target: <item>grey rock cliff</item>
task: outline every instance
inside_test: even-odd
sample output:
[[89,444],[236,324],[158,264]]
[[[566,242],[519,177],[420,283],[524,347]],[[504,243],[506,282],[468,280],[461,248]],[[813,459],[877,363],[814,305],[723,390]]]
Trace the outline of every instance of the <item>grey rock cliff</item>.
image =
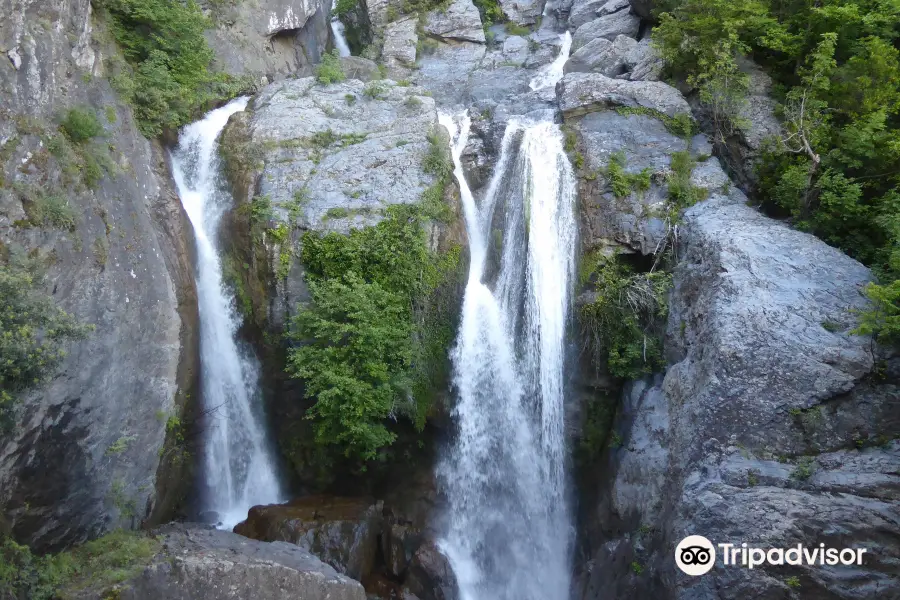
[[[37,252],[48,258],[48,291],[61,307],[97,328],[84,340],[71,344],[56,377],[24,397],[12,434],[0,438],[0,510],[11,524],[13,535],[42,549],[59,547],[88,539],[116,527],[136,527],[145,519],[153,519],[180,494],[177,471],[159,472],[168,416],[178,416],[193,383],[197,352],[196,304],[190,254],[193,244],[189,226],[171,186],[162,149],[139,135],[129,109],[120,103],[103,77],[111,50],[94,41],[89,1],[74,0],[49,3],[0,1],[0,51],[19,58],[0,65],[0,86],[4,100],[0,115],[0,245]],[[67,110],[76,105],[96,114],[104,127],[103,138],[90,142],[89,151],[104,157],[105,173],[93,190],[71,172],[73,156],[59,158],[48,151],[49,140],[59,135],[56,125]],[[63,194],[75,220],[70,230],[31,226],[22,221],[29,207],[44,194]]]
[[[163,550],[139,576],[123,583],[115,589],[115,597],[124,600],[248,600],[255,599],[278,600],[366,600],[366,594],[361,584],[339,573],[298,546],[282,542],[267,543],[249,539],[230,532],[180,526],[167,526],[158,532],[162,538]],[[111,597],[107,595],[83,595],[81,600],[97,600]]]

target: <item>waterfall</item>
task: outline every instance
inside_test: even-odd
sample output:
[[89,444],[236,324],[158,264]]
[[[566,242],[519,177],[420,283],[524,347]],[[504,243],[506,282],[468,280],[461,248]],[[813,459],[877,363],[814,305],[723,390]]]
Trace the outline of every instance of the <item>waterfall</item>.
[[344,25],[334,13],[337,7],[338,0],[333,0],[332,9],[332,16],[330,24],[334,39],[335,45],[341,57],[346,57],[351,55],[351,53],[344,33],[345,29]]
[[552,63],[544,66],[530,82],[530,88],[534,91],[552,87],[563,77],[564,71],[564,65],[568,61],[572,44],[572,37],[570,32],[566,31],[560,37],[560,49],[559,53]]
[[[447,531],[439,543],[453,568],[460,586],[461,600],[563,600],[569,596],[572,531],[566,489],[563,402],[564,346],[574,270],[575,218],[575,179],[563,147],[563,136],[551,117],[537,120],[519,119],[508,122],[501,148],[501,154],[485,196],[478,206],[468,188],[459,159],[468,137],[469,119],[441,115],[440,120],[451,132],[454,174],[459,182],[471,249],[470,271],[463,303],[461,326],[452,356],[457,403],[453,413],[459,432],[439,469],[439,477],[448,499]],[[493,288],[485,280],[489,246],[501,244],[499,266]]]
[[223,181],[217,151],[217,139],[231,115],[245,109],[248,98],[239,98],[209,113],[201,120],[182,128],[177,149],[172,154],[172,170],[180,198],[193,226],[197,253],[196,277],[200,326],[201,392],[208,425],[204,428],[204,457],[203,472],[205,488],[202,501],[205,510],[217,513],[222,528],[230,528],[245,518],[251,506],[282,501],[273,461],[267,445],[260,407],[259,370],[256,358],[235,339],[241,319],[235,308],[234,299],[224,284],[217,234],[223,213],[231,207],[233,200]]

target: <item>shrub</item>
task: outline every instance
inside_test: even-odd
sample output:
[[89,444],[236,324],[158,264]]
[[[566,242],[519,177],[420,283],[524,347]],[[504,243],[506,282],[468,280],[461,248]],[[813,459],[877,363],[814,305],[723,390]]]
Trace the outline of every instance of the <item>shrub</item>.
[[444,177],[448,175],[452,172],[452,161],[449,152],[449,147],[439,134],[437,130],[433,130],[426,136],[429,143],[429,148],[423,161],[423,170],[427,173],[440,177]]
[[61,129],[70,140],[74,143],[82,143],[99,136],[105,131],[94,113],[88,109],[84,108],[72,108],[66,114],[60,125]]
[[25,260],[14,256],[7,265],[0,263],[0,427],[10,425],[10,412],[19,393],[40,383],[53,373],[65,354],[66,342],[84,338],[92,327],[79,324],[76,319],[61,309],[40,289],[43,275],[39,264],[33,260]]
[[344,81],[346,77],[341,65],[338,50],[332,50],[332,52],[324,54],[321,61],[316,70],[316,77],[318,82],[323,85],[327,85]]
[[339,17],[348,13],[357,7],[357,0],[337,0],[337,1],[333,10],[332,15]]
[[688,151],[680,151],[672,154],[670,158],[670,172],[667,181],[669,199],[673,210],[677,211],[691,206],[704,199],[707,194],[706,190],[695,186],[691,182],[691,176],[695,164]]
[[224,75],[216,76],[207,71],[214,54],[205,41],[204,32],[209,23],[194,0],[99,0],[94,6],[108,15],[111,32],[130,65],[130,69],[121,69],[110,79],[124,99],[133,105],[139,128],[148,137],[159,135],[165,129],[176,129],[191,120],[200,108],[214,100],[235,96],[247,83],[234,80]]
[[617,258],[604,259],[597,257],[591,273],[582,269],[581,277],[583,281],[593,280],[595,292],[591,301],[582,305],[580,312],[586,347],[595,355],[595,364],[606,364],[611,375],[626,379],[633,379],[652,372],[664,366],[662,355],[662,327],[668,312],[667,296],[671,283],[671,274],[660,272],[634,273]]
[[381,99],[388,91],[388,86],[380,81],[371,81],[364,87],[363,92],[364,96],[371,99]]
[[27,203],[23,203],[31,225],[38,227],[50,227],[65,230],[74,230],[76,223],[76,216],[67,199],[57,195],[44,195],[38,192]]
[[529,35],[531,32],[527,27],[521,26],[511,21],[506,23],[505,29],[508,34],[512,36],[518,36],[523,37]]
[[625,171],[625,153],[620,151],[611,155],[603,174],[607,180],[614,194],[618,198],[623,198],[629,195],[633,191],[643,192],[650,188],[652,171],[648,167],[635,174],[630,174]]

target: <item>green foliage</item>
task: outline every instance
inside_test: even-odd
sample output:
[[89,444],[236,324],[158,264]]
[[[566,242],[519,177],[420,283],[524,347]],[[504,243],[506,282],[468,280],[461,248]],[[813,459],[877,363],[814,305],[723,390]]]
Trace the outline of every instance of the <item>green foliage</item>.
[[76,214],[67,199],[57,195],[45,195],[39,192],[29,198],[23,205],[31,226],[53,228],[72,231],[76,228]]
[[324,54],[321,61],[316,70],[316,77],[318,82],[323,85],[327,85],[344,81],[346,77],[341,65],[338,51],[336,49],[329,53]]
[[672,211],[677,212],[684,208],[689,207],[706,198],[708,191],[691,184],[691,176],[695,163],[688,151],[680,151],[672,154],[670,160],[670,172],[667,178],[668,193]]
[[801,481],[805,481],[809,479],[813,473],[815,468],[814,458],[810,457],[802,457],[796,464],[794,469],[791,473],[791,478]]
[[443,362],[447,357],[442,354],[452,335],[435,323],[415,323],[416,315],[426,314],[429,299],[458,264],[459,252],[437,257],[428,248],[419,208],[395,205],[387,210],[387,217],[377,225],[345,234],[307,232],[303,238],[301,258],[306,269],[312,300],[307,306],[300,306],[289,333],[295,344],[288,356],[288,374],[304,379],[307,399],[316,400],[307,417],[313,421],[316,442],[321,446],[337,448],[346,456],[365,461],[374,459],[380,449],[392,443],[397,435],[389,429],[389,417],[406,416],[421,429],[429,407],[427,396],[436,362]]
[[788,587],[793,588],[797,588],[802,587],[798,576],[790,576],[785,579],[785,583]]
[[441,177],[447,177],[452,171],[452,161],[449,152],[449,145],[442,139],[437,130],[432,130],[427,136],[429,144],[429,149],[423,161],[423,170],[427,173]]
[[333,16],[339,17],[344,15],[355,9],[357,6],[358,0],[338,0],[336,3],[332,13]]
[[363,94],[368,98],[376,100],[381,99],[387,94],[389,87],[384,83],[378,80],[367,83],[363,90]]
[[495,23],[503,21],[505,17],[502,8],[497,0],[474,0],[474,4],[478,8],[484,28],[486,30]]
[[607,180],[614,194],[618,198],[624,198],[631,194],[632,191],[643,192],[650,188],[652,171],[648,168],[643,169],[640,173],[630,174],[625,171],[625,156],[624,152],[620,151],[611,155],[605,169],[602,173]]
[[611,258],[606,260],[596,260],[596,271],[587,275],[582,271],[582,278],[591,280],[596,290],[591,301],[581,306],[580,315],[586,338],[585,343],[594,355],[596,364],[606,363],[611,375],[626,379],[633,379],[663,367],[661,329],[668,312],[667,296],[671,283],[671,275],[663,272],[634,273],[618,259]]
[[39,556],[33,555],[27,546],[20,545],[8,538],[0,538],[0,598],[27,598],[31,600],[51,600],[62,597],[90,588],[105,593],[110,587],[136,576],[160,550],[160,541],[140,533],[123,531],[116,531],[66,552],[55,555]]
[[527,36],[532,32],[527,27],[521,26],[511,21],[506,23],[505,29],[508,34],[512,36],[518,36],[522,37]]
[[893,344],[900,342],[900,279],[896,279],[884,285],[870,283],[866,289],[866,294],[872,303],[872,308],[861,315],[860,325],[853,333],[874,335],[878,341]]
[[699,130],[697,125],[690,114],[684,113],[677,113],[673,118],[662,112],[650,108],[642,107],[627,107],[623,106],[616,108],[616,112],[623,115],[642,115],[651,117],[661,121],[668,131],[673,134],[686,139],[691,137],[697,134]]
[[19,393],[39,384],[53,373],[65,354],[66,342],[84,338],[93,327],[77,323],[76,319],[58,307],[49,296],[41,291],[42,277],[41,266],[34,261],[14,257],[6,264],[0,263],[0,428],[9,425],[10,414]]
[[631,566],[632,570],[635,575],[641,575],[643,572],[644,568],[641,564],[636,561],[632,561]]
[[204,39],[204,31],[209,23],[194,0],[99,0],[94,7],[107,15],[112,35],[124,54],[130,66],[121,70],[110,79],[122,97],[133,106],[140,130],[148,137],[159,135],[165,129],[173,130],[190,121],[200,108],[216,100],[235,96],[245,84],[222,75],[214,75],[207,70],[214,55]]
[[91,110],[84,108],[72,108],[66,114],[59,127],[73,143],[82,143],[99,136],[103,135],[104,130],[96,116]]
[[585,404],[585,412],[575,456],[579,466],[591,469],[607,446],[607,442],[611,439],[610,432],[615,415],[617,404],[616,395],[601,395],[594,398]]

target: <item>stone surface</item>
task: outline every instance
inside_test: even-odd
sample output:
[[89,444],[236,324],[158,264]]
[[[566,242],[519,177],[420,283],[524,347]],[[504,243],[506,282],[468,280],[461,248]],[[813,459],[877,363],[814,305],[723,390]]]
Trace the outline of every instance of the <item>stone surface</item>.
[[411,592],[424,600],[455,600],[459,594],[456,578],[447,558],[441,552],[435,543],[429,541],[422,544],[416,552],[411,562],[408,575],[405,583]]
[[295,544],[308,550],[320,559],[353,579],[361,580],[370,574],[375,564],[379,536],[382,528],[382,503],[371,499],[310,496],[282,505],[256,506],[250,510],[247,520],[234,527],[235,533],[254,539],[267,542],[283,541]]
[[628,52],[623,59],[628,73],[622,77],[635,81],[659,81],[661,73],[665,63],[651,43],[650,38],[644,38],[635,45],[630,47]]
[[[164,549],[141,574],[117,587],[113,596],[122,600],[261,600],[366,600],[366,594],[361,584],[340,573],[299,547],[282,542],[266,543],[248,539],[233,533],[209,529],[172,525],[159,530]],[[97,600],[113,597],[103,594],[80,595],[81,600]]]
[[640,26],[640,19],[626,10],[621,11],[605,15],[579,26],[574,30],[572,50],[577,50],[592,40],[598,38],[605,38],[611,41],[621,34],[633,38],[637,38]]
[[655,0],[629,0],[633,13],[644,19],[652,19],[652,12],[655,7]]
[[[140,135],[130,111],[114,94],[105,77],[111,50],[92,39],[91,7],[87,0],[49,2],[0,2],[0,50],[15,49],[20,61],[19,69],[5,59],[0,71],[0,246],[49,257],[45,290],[64,309],[95,328],[86,339],[71,344],[54,378],[24,396],[11,433],[0,436],[0,510],[18,541],[32,543],[38,550],[55,549],[91,538],[117,527],[136,527],[168,510],[191,476],[159,465],[166,432],[164,415],[179,416],[186,394],[191,394],[197,362],[196,301],[191,262],[194,238],[168,176],[164,150]],[[89,143],[90,151],[106,158],[108,170],[93,190],[71,171],[73,163],[59,160],[47,150],[47,140],[60,135],[57,126],[62,115],[75,105],[95,113],[104,129],[104,139]],[[70,231],[14,223],[25,216],[24,207],[42,194],[59,194],[66,198],[76,223]]]
[[446,9],[433,11],[427,14],[424,30],[429,35],[446,40],[468,41],[479,43],[485,43],[485,37],[479,12],[471,0],[454,0]]
[[690,107],[681,94],[674,88],[662,82],[636,82],[613,79],[600,74],[570,73],[565,75],[557,87],[560,108],[566,117],[574,116],[595,110],[601,107],[623,106],[647,108],[671,116],[681,113],[690,115]]
[[565,73],[576,72],[594,72],[610,77],[615,77],[623,74],[627,68],[627,61],[638,44],[634,39],[619,34],[614,41],[610,41],[605,38],[597,38],[592,40],[572,54],[564,67]]
[[542,13],[546,0],[498,0],[502,10],[509,20],[521,25],[531,25],[535,24]]
[[328,21],[331,5],[329,0],[264,0],[254,3],[211,3],[209,9],[215,26],[206,32],[206,38],[215,55],[214,66],[235,76],[248,75],[261,82],[264,76],[268,81],[282,78],[318,63],[327,45],[330,31]]
[[628,0],[576,0],[572,5],[569,15],[568,22],[569,27],[573,28],[577,28],[597,18],[616,13],[623,10],[627,12],[630,7]]
[[414,17],[410,17],[392,22],[386,25],[384,33],[384,43],[382,51],[382,59],[390,75],[397,79],[404,78],[410,73],[410,69],[415,65],[416,60],[418,36],[416,30],[418,20]]
[[[900,519],[898,462],[900,445],[893,437],[900,428],[900,363],[890,358],[880,378],[867,377],[873,366],[870,340],[850,333],[867,301],[860,292],[872,277],[866,268],[817,239],[769,219],[738,200],[716,193],[684,213],[670,308],[666,348],[671,366],[665,376],[628,386],[615,430],[623,443],[608,456],[609,483],[605,485],[594,516],[599,530],[620,532],[599,540],[579,597],[587,599],[621,596],[728,599],[788,597],[787,577],[798,577],[804,596],[853,599],[900,595],[900,583],[896,578],[898,541],[891,533]],[[690,578],[675,570],[671,557],[672,544],[696,532],[717,543],[746,542],[764,547],[818,546],[867,548],[870,556],[861,567],[764,567],[751,570],[719,567],[703,577]],[[634,561],[643,566],[643,574],[636,578],[630,566]]]

